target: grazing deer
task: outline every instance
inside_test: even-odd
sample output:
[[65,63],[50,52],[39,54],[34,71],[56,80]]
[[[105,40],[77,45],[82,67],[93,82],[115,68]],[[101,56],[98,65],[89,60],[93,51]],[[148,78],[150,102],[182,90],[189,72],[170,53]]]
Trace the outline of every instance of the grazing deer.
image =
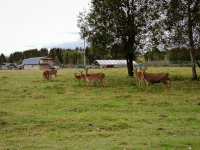
[[54,74],[56,78],[57,74],[57,70],[55,69],[52,70],[49,70],[50,75],[50,79],[52,79],[51,75],[52,76]]
[[80,85],[80,81],[81,77],[80,75],[75,75],[78,73],[74,73],[76,78],[77,79],[78,79]]
[[135,66],[135,68],[132,72],[136,73],[135,74],[136,79],[140,86],[140,82],[142,79],[143,83],[145,82],[143,76],[142,77],[142,72],[137,72],[137,68]]
[[49,80],[50,76],[50,74],[48,70],[45,70],[43,73],[43,77],[44,81],[45,79]]
[[143,78],[147,81],[147,86],[146,93],[147,93],[149,86],[152,85],[153,90],[154,94],[155,92],[153,84],[155,83],[159,83],[161,82],[165,85],[165,89],[164,93],[166,93],[167,86],[168,84],[171,88],[172,93],[173,91],[173,90],[172,86],[168,80],[169,78],[169,74],[165,73],[148,73],[146,72],[147,68],[146,67],[144,68],[140,68],[140,69],[142,73]]
[[78,71],[81,73],[81,78],[83,81],[83,85],[85,85],[85,82],[86,78],[85,74],[82,74],[83,71],[79,71],[81,70]]
[[94,81],[99,81],[101,84],[101,91],[102,89],[102,83],[104,86],[104,90],[105,88],[105,83],[103,79],[104,77],[105,79],[105,74],[101,73],[89,74],[87,73],[88,69],[84,69],[86,68],[83,69],[86,71],[86,80],[88,81],[88,85],[90,85],[89,88],[90,91],[91,87],[91,82]]

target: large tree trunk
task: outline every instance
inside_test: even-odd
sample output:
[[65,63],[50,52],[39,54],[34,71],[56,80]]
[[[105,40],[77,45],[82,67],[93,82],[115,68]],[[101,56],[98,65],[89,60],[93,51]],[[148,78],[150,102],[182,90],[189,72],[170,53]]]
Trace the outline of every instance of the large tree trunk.
[[191,79],[196,80],[197,78],[197,77],[195,65],[195,61],[193,51],[194,53],[194,45],[193,36],[192,25],[191,14],[190,10],[191,12],[190,7],[190,2],[189,0],[188,9],[188,32],[189,40],[190,54],[191,60],[192,70],[193,78]]
[[127,61],[127,65],[128,73],[129,76],[133,77],[133,71],[132,73],[133,69],[133,53],[129,53],[126,57]]
[[195,63],[193,55],[191,48],[190,46],[190,54],[191,60],[192,70],[193,78],[191,79],[196,80],[197,79],[196,68],[195,67]]

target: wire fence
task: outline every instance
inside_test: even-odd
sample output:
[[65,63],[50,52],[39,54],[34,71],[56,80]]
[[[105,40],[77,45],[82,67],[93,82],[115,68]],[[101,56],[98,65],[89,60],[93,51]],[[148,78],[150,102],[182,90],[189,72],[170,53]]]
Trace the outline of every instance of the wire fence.
[[[141,65],[145,66],[147,63],[148,66],[163,67],[191,67],[191,61],[150,61],[146,62],[142,62],[144,63]],[[200,63],[200,59],[198,62]]]

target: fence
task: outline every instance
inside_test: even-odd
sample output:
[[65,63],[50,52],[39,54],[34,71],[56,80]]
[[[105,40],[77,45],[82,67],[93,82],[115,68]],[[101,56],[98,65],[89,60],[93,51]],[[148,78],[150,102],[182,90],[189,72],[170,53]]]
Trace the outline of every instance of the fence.
[[[150,61],[148,62],[143,62],[143,66],[145,66],[147,63],[148,66],[163,67],[191,67],[191,61],[151,61],[153,62]],[[198,62],[200,63],[200,59]]]
[[[75,64],[70,67],[72,68],[78,68],[76,69],[80,68],[84,68],[85,67],[84,64]],[[58,66],[61,68],[68,68],[68,66],[63,64],[63,65]]]

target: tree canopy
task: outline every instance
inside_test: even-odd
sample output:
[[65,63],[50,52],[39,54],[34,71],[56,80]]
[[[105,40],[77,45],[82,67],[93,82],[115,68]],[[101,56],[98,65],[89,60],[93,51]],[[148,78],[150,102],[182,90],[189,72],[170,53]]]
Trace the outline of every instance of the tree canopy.
[[132,76],[133,65],[132,62],[135,56],[137,51],[138,51],[142,48],[144,44],[143,39],[144,41],[144,35],[148,30],[147,24],[150,25],[147,18],[152,7],[149,7],[149,1],[147,0],[142,1],[136,0],[92,0],[91,3],[90,9],[88,13],[85,10],[79,14],[78,18],[78,22],[77,24],[80,29],[80,33],[81,37],[86,39],[89,44],[93,47],[95,52],[102,56],[107,54],[114,55],[122,55],[126,58],[127,62],[128,72],[129,76]]

